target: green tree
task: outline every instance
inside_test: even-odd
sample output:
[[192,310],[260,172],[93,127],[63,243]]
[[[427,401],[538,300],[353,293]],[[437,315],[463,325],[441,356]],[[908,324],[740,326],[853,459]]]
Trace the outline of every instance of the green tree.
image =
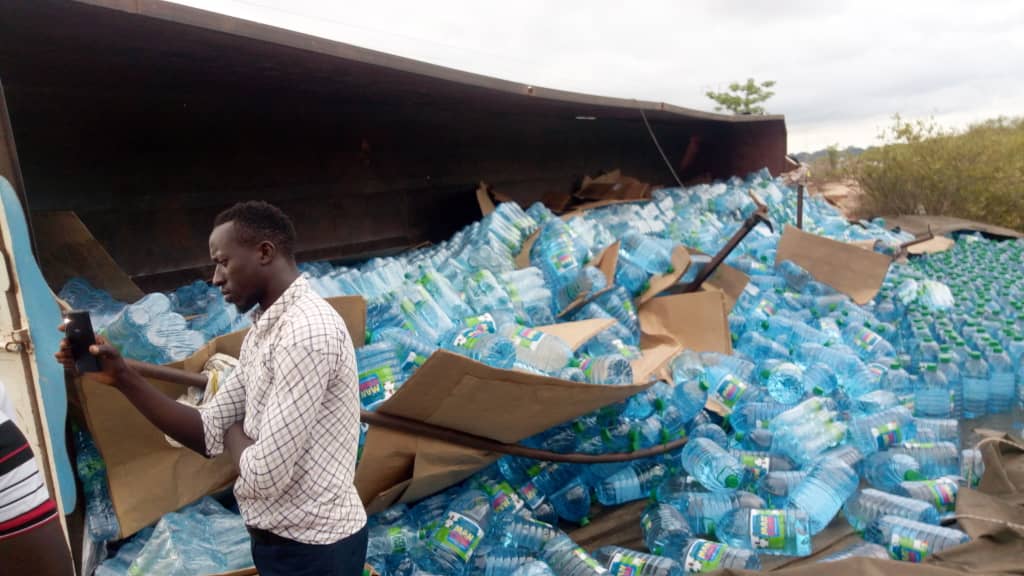
[[730,84],[727,91],[719,92],[708,90],[705,95],[717,103],[716,111],[728,111],[738,115],[762,115],[766,113],[765,108],[761,104],[773,96],[776,92],[769,90],[775,85],[775,81],[756,82],[753,78],[748,78],[745,83],[734,82]]

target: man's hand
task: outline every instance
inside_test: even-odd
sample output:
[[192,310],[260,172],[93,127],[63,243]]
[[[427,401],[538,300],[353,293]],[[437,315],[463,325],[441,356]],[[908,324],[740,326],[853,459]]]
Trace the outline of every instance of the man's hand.
[[255,443],[254,441],[245,434],[244,429],[243,422],[237,422],[230,426],[226,432],[224,438],[224,446],[226,450],[231,456],[237,470],[239,470],[240,459],[244,450]]
[[[89,348],[89,352],[97,357],[101,370],[100,372],[90,373],[92,378],[99,382],[109,385],[117,386],[126,380],[125,375],[130,369],[118,351],[103,336],[96,336],[96,343]],[[55,355],[56,360],[65,367],[65,370],[77,375],[77,371],[69,342],[66,338],[61,340],[59,350]],[[61,332],[65,332],[65,325],[61,324],[57,327]]]

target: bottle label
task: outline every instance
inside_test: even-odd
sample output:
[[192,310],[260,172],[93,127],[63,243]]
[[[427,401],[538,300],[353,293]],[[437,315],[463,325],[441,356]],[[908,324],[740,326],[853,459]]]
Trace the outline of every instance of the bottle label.
[[754,549],[783,550],[786,544],[785,510],[751,510],[750,517],[750,540]]
[[936,480],[927,482],[927,484],[932,496],[932,502],[940,513],[955,511],[955,507],[958,489],[956,482],[946,478],[941,478]]
[[919,449],[928,449],[936,447],[936,443],[932,442],[925,442],[909,441],[902,444],[903,448],[912,450]]
[[772,303],[766,300],[761,300],[755,308],[755,312],[759,312],[767,316],[773,316],[777,313],[776,309]]
[[369,407],[385,400],[393,394],[395,389],[394,384],[394,378],[390,366],[383,366],[378,368],[364,372],[359,374],[359,388],[360,400],[364,407]]
[[414,352],[409,352],[402,364],[402,369],[410,372],[421,366],[426,362],[427,358]]
[[476,523],[467,517],[458,513],[450,511],[445,521],[436,531],[433,539],[436,545],[448,549],[464,562],[467,562],[482,539],[484,534],[483,529]]
[[530,350],[536,350],[545,335],[543,332],[532,328],[521,328],[511,337],[515,345]]
[[573,255],[573,254],[564,249],[555,254],[552,263],[557,272],[561,272],[568,269],[576,267],[577,264]]
[[875,439],[878,450],[885,450],[894,445],[902,442],[902,432],[898,421],[891,421],[886,423],[870,428],[870,432]]
[[741,458],[742,465],[750,471],[751,478],[751,482],[756,482],[770,471],[770,456],[766,455],[743,455]]
[[586,566],[591,569],[593,574],[598,575],[610,574],[605,567],[580,547],[575,547],[570,554],[575,557]]
[[397,554],[402,553],[408,550],[409,543],[402,527],[396,526],[388,529],[387,534],[390,544],[392,554]]
[[749,386],[733,374],[727,374],[721,381],[718,387],[718,395],[722,400],[723,404],[730,408],[734,407],[746,391]]
[[524,504],[522,500],[512,487],[505,481],[497,484],[491,500],[492,509],[495,513],[512,512],[516,512],[523,508]]
[[468,349],[474,349],[479,342],[480,337],[491,332],[488,328],[487,322],[480,322],[461,332],[454,338],[453,343],[456,346]]
[[879,335],[868,329],[862,326],[857,329],[854,339],[854,345],[864,351],[869,352],[874,348],[881,339]]
[[523,485],[518,490],[519,494],[526,503],[531,509],[535,509],[543,503],[543,496],[533,483],[532,480]]
[[639,576],[643,573],[644,567],[647,565],[647,561],[632,554],[621,552],[617,552],[612,557],[608,569],[612,576]]
[[701,539],[697,539],[690,546],[686,553],[684,563],[684,568],[687,573],[697,573],[710,572],[717,569],[728,546],[720,543]]
[[466,325],[471,328],[479,328],[491,333],[496,332],[496,323],[493,317],[490,313],[485,313],[466,320]]
[[890,540],[890,545],[889,550],[891,557],[897,560],[918,563],[922,562],[928,555],[928,543],[924,541],[898,535],[893,533]]

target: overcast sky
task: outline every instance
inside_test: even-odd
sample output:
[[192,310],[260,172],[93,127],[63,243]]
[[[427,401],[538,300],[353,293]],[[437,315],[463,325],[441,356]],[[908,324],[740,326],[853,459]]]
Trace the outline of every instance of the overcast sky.
[[933,1],[797,0],[783,1],[553,0],[400,1],[340,2],[335,0],[175,0],[185,4],[445,66],[539,86],[619,97],[659,101],[709,111],[715,106],[703,93],[749,77],[775,80],[777,95],[767,103],[768,112],[786,115],[790,152],[813,151],[831,144],[867,146],[878,142],[877,135],[895,113],[911,118],[934,118],[943,125],[960,127],[989,117],[1024,115],[1024,2],[1017,0]]

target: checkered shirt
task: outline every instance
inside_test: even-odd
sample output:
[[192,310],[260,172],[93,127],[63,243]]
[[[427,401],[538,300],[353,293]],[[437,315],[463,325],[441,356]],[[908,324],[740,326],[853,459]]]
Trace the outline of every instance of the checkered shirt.
[[339,314],[310,288],[306,280],[300,276],[267,310],[254,312],[254,324],[243,341],[238,366],[210,402],[200,407],[208,455],[213,456],[223,453],[225,432],[231,425],[244,419],[244,432],[256,442],[242,452],[234,492],[246,524],[297,541],[312,544],[331,544],[360,530],[366,522],[365,512],[353,483],[358,448],[360,403],[354,349],[347,329]]

